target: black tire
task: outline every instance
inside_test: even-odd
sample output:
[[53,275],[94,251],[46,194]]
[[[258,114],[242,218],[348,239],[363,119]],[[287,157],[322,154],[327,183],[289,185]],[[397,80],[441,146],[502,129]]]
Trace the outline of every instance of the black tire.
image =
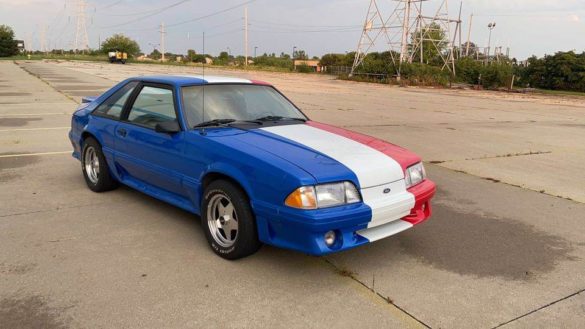
[[[234,260],[248,256],[258,251],[262,244],[259,240],[255,218],[246,194],[242,189],[230,182],[225,180],[216,180],[209,185],[204,192],[204,197],[202,202],[201,213],[202,227],[208,242],[211,248],[216,254],[225,259]],[[211,211],[208,207],[213,206],[210,201],[222,197],[228,200],[233,206],[237,220],[237,231],[233,245],[225,246],[219,243],[214,236],[214,229],[208,218]],[[215,234],[219,234],[216,229]]]
[[[93,192],[103,192],[113,190],[119,186],[118,182],[112,177],[107,163],[102,151],[101,146],[98,141],[91,137],[84,140],[81,156],[81,163],[82,171],[87,185]],[[96,173],[95,176],[91,174],[87,172],[86,158],[93,150],[95,158],[97,158],[98,162],[99,173]],[[93,179],[89,176],[92,175]]]

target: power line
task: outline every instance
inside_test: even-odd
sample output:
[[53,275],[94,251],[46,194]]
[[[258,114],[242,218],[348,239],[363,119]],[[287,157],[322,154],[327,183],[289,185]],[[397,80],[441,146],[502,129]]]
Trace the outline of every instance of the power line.
[[104,29],[106,28],[110,28],[122,26],[137,22],[147,18],[150,17],[157,15],[169,9],[173,8],[191,0],[182,0],[167,6],[157,9],[156,12],[151,13],[126,22],[124,23],[103,27],[99,27]]
[[119,0],[114,2],[109,5],[103,6],[105,7],[96,8],[96,10],[101,10],[110,8],[119,4],[124,1],[126,0]]
[[257,32],[278,33],[285,33],[283,34],[290,33],[334,33],[353,32],[357,32],[362,31],[362,29],[350,28],[346,28],[342,29],[324,29],[302,30],[276,30],[272,29],[268,30],[260,30],[254,29],[249,31]]
[[104,16],[120,17],[137,16],[149,14],[154,13],[159,11],[159,9],[150,9],[145,11],[132,13],[126,14],[121,14],[99,13],[99,15]]
[[168,25],[168,27],[174,27],[201,20],[227,12],[244,6],[254,2],[257,0],[250,0],[245,2],[231,7],[198,17],[177,23]]
[[257,24],[264,25],[270,25],[288,27],[299,27],[320,28],[360,28],[361,30],[362,25],[359,24],[355,25],[320,25],[294,24],[278,23],[251,19],[250,21]]

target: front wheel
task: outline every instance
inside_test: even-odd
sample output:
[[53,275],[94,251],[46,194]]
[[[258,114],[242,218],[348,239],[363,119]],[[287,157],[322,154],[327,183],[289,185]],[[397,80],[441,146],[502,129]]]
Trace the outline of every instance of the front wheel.
[[261,246],[257,233],[255,219],[246,195],[241,189],[230,182],[223,180],[218,180],[211,183],[205,190],[201,211],[202,226],[209,244],[214,252],[218,255],[226,259],[233,260],[248,256],[256,252]]
[[89,137],[84,141],[83,146],[81,162],[82,164],[82,171],[88,187],[95,192],[102,192],[112,190],[119,186],[117,182],[111,175],[107,163],[102,151],[101,146],[94,138]]

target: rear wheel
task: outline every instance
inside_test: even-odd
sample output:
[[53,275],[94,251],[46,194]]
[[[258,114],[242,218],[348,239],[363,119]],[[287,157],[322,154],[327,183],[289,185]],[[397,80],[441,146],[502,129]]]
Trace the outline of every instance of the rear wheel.
[[94,138],[89,137],[84,142],[84,146],[82,152],[82,157],[81,161],[83,174],[88,187],[95,192],[102,192],[112,190],[119,186],[117,182],[111,175],[107,163],[102,151],[101,146]]
[[246,195],[241,189],[230,182],[223,180],[218,180],[211,183],[205,191],[204,198],[201,210],[202,226],[209,244],[214,252],[218,255],[226,259],[233,260],[248,256],[256,252],[261,246],[257,233],[255,219]]

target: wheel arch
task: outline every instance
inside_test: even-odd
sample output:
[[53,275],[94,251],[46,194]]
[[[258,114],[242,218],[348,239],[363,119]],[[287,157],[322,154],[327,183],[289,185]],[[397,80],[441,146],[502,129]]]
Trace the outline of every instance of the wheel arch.
[[201,182],[201,198],[200,202],[202,202],[204,196],[203,195],[204,192],[211,183],[218,180],[224,180],[230,182],[243,191],[249,202],[250,200],[250,193],[246,187],[237,179],[226,173],[218,171],[209,171],[202,177]]
[[83,144],[88,138],[92,138],[97,141],[100,145],[101,147],[101,143],[96,136],[92,133],[86,130],[82,132],[81,137],[80,144],[83,149]]

